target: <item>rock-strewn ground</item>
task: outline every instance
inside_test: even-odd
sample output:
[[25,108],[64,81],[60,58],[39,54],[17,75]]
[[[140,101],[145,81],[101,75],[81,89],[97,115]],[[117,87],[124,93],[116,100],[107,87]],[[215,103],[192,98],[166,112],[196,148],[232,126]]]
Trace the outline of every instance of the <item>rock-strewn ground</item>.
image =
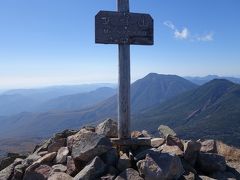
[[141,132],[136,131],[132,132],[132,138],[147,137],[150,144],[143,146],[133,146],[127,151],[120,151],[124,149],[114,146],[111,142],[111,138],[117,137],[117,123],[109,119],[95,127],[85,127],[78,131],[66,130],[60,133],[56,134],[50,139],[35,148],[32,154],[24,159],[17,158],[10,163],[6,163],[0,172],[0,180],[89,180],[101,179],[104,180],[159,180],[184,179],[188,180],[201,179],[240,179],[240,150],[226,145],[220,142],[212,140],[199,141],[185,140],[179,139],[172,130],[165,126],[160,126],[159,130],[160,137],[154,137],[150,135],[145,131]]

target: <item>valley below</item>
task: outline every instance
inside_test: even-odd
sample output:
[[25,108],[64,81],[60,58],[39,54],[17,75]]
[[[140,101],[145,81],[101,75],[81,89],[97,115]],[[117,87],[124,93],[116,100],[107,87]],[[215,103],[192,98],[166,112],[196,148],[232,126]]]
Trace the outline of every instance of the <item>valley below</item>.
[[[145,77],[134,82],[131,86],[132,130],[145,130],[154,135],[158,135],[157,128],[161,125],[167,125],[175,130],[181,138],[198,140],[199,138],[220,140],[230,145],[240,147],[240,85],[225,79],[219,78],[207,81],[204,85],[198,85],[191,81],[175,75],[163,75],[154,73],[150,73]],[[35,105],[28,109],[28,106],[21,108],[27,108],[23,112],[17,113],[14,112],[10,115],[0,114],[0,150],[8,152],[31,152],[35,145],[52,136],[52,134],[59,132],[65,129],[72,129],[79,130],[81,127],[90,125],[94,126],[108,118],[117,119],[117,99],[116,90],[113,85],[102,84],[104,86],[99,85],[84,89],[80,89],[78,94],[75,88],[73,93],[68,95],[48,90],[48,98],[38,106]],[[31,98],[29,92],[22,91],[13,91],[0,95],[0,101],[1,97],[11,105],[12,99],[15,104],[20,104],[24,101],[23,97],[35,99],[41,94],[43,96],[44,92],[40,90],[31,92]],[[21,99],[15,99],[19,94],[21,94]],[[6,107],[7,113],[12,106]],[[61,95],[56,97],[56,93]],[[44,97],[47,97],[46,93]]]

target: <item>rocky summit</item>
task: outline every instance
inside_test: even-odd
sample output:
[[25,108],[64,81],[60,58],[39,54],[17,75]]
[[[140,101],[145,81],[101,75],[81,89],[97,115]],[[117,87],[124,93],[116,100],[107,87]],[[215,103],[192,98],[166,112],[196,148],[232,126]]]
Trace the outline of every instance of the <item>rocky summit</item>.
[[188,180],[201,179],[205,180],[218,179],[240,179],[240,149],[229,146],[219,141],[211,140],[199,140],[197,141],[180,139],[175,132],[166,126],[159,126],[159,137],[154,136],[145,131],[140,132],[136,131],[132,132],[132,139],[144,139],[145,144],[132,144],[127,147],[120,147],[114,144],[113,138],[117,138],[117,123],[110,119],[108,119],[96,127],[84,127],[78,131],[68,130],[56,134],[51,138],[40,145],[36,146],[32,153],[25,157],[20,158],[16,156],[11,161],[1,160],[0,180],[96,180],[169,180],[173,179]]

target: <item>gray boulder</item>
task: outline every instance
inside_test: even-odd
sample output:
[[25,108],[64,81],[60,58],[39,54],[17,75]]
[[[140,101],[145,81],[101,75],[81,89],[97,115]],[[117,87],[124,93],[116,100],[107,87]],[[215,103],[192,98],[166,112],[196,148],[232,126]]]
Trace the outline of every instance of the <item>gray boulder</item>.
[[152,149],[147,149],[142,151],[138,153],[134,156],[134,160],[137,161],[144,159],[145,159],[145,158],[147,154],[151,154],[154,153],[152,154],[159,153],[159,155],[161,151],[160,150],[155,148],[150,148]]
[[111,119],[107,119],[96,127],[96,133],[98,134],[102,134],[106,136],[106,137],[113,138],[117,138],[118,136],[118,126],[117,122]]
[[109,166],[113,166],[115,167],[118,161],[118,156],[117,149],[115,148],[113,148],[111,149],[102,155],[101,154],[101,158],[104,162],[106,164]]
[[22,159],[17,158],[13,163],[4,169],[0,171],[0,180],[9,180],[11,177],[13,175],[15,166],[22,163]]
[[195,174],[191,172],[184,174],[182,178],[180,179],[183,180],[195,180],[196,178],[195,179]]
[[53,138],[53,139],[57,140],[55,139],[59,139],[66,138],[75,134],[79,131],[75,130],[72,130],[66,129],[68,130],[65,130],[59,133],[56,133]]
[[48,179],[48,178],[50,175],[52,171],[52,168],[50,166],[46,165],[39,165],[41,166],[34,168],[36,169],[32,169],[27,171],[26,172],[24,176],[23,180],[44,180]]
[[175,130],[173,130],[169,127],[164,125],[160,125],[158,129],[159,133],[161,137],[165,138],[169,135],[176,136],[177,134],[173,131]]
[[187,141],[184,145],[184,159],[193,166],[195,166],[196,161],[198,157],[198,155],[200,151],[201,147],[201,143],[190,140],[191,141]]
[[181,159],[181,160],[183,167],[185,171],[185,173],[190,173],[190,172],[194,174],[197,174],[197,172],[194,168],[194,167],[190,165],[187,161],[182,158]]
[[128,154],[123,153],[125,154],[121,155],[118,161],[117,168],[119,171],[124,171],[126,169],[131,167],[131,161],[127,155]]
[[107,166],[107,169],[104,175],[105,176],[103,176],[99,179],[104,180],[114,180],[116,178],[117,174],[119,174],[118,170],[111,166]]
[[52,168],[52,172],[64,172],[64,174],[67,170],[67,167],[61,164],[55,164],[57,165],[53,165]]
[[217,153],[216,143],[215,140],[206,140],[202,142],[201,143],[201,152],[212,153]]
[[106,175],[101,177],[101,180],[115,180],[116,178],[115,179],[116,176],[109,174]]
[[202,175],[200,176],[199,176],[195,179],[200,180],[217,180],[213,178],[206,176]]
[[119,175],[117,177],[115,180],[144,180],[141,176],[140,178],[138,171],[135,170],[131,168],[128,168]]
[[97,156],[98,157],[96,157],[83,169],[74,177],[74,180],[87,180],[96,179],[102,176],[104,173],[106,169],[106,166],[102,160]]
[[165,153],[158,154],[160,153],[152,153],[148,155],[147,155],[145,159],[138,162],[137,165],[139,171],[141,176],[142,176],[147,180],[157,180],[161,179],[162,180],[177,179],[181,177],[183,175],[184,171],[180,158],[177,156]]
[[95,132],[96,130],[97,129],[93,126],[89,125],[85,126],[81,129],[84,129],[88,131]]
[[154,136],[152,135],[147,131],[145,130],[141,130],[143,131],[141,132],[144,138],[145,137],[152,138]]
[[57,153],[55,152],[51,152],[53,153],[49,153],[40,158],[36,161],[33,163],[39,163],[40,164],[52,162],[56,156]]
[[225,171],[226,169],[226,165],[225,158],[222,156],[216,154],[208,153],[200,153],[198,157],[197,164],[203,172],[208,173],[212,173],[216,171]]
[[26,167],[26,166],[22,164],[19,164],[14,167],[14,172],[12,178],[12,180],[22,180]]
[[74,160],[79,160],[83,161],[88,162],[96,156],[99,156],[105,153],[111,149],[112,147],[110,140],[103,135],[98,135],[97,133],[91,132],[87,132],[89,133],[83,133],[79,139],[79,141],[74,142],[73,146],[72,147],[72,156]]
[[236,177],[233,173],[229,172],[223,172],[219,171],[217,172],[213,172],[215,173],[211,174],[211,177],[219,180],[231,180],[240,179]]
[[66,146],[66,138],[62,138],[58,139],[52,140],[51,144],[48,146],[48,152],[56,152],[62,147]]
[[175,145],[174,146],[170,146],[165,144],[163,145],[158,148],[161,152],[166,153],[173,154],[174,155],[181,156],[182,157],[184,153],[183,152],[179,147]]
[[143,132],[137,131],[132,131],[131,134],[131,138],[138,138],[143,137],[145,136],[141,133]]
[[25,159],[23,160],[22,164],[26,167],[27,167],[33,163],[34,162],[41,158],[41,156],[35,153],[34,153],[30,155]]
[[36,154],[40,156],[42,157],[47,154],[48,154],[48,151],[42,151]]
[[[35,169],[44,164],[48,164],[53,163],[51,162],[55,159],[56,155],[56,152],[52,152],[52,153],[47,154],[44,156],[40,158],[36,161],[31,164],[31,165],[26,168],[25,174],[24,178],[27,174],[28,175],[32,173],[35,175],[36,174],[35,171],[34,173]],[[40,175],[37,173],[36,177],[37,176],[41,176],[42,177],[41,173]]]
[[170,146],[177,146],[183,151],[184,150],[184,146],[182,140],[177,137],[170,135],[169,134],[166,138],[166,144]]
[[76,175],[76,173],[77,169],[74,161],[72,157],[70,156],[68,156],[67,159],[67,174],[72,175]]
[[67,174],[62,172],[55,172],[57,173],[53,173],[48,179],[49,180],[73,180],[73,178]]
[[67,137],[67,146],[71,152],[71,150],[73,145],[81,139],[85,137],[83,136],[86,136],[86,134],[90,133],[91,135],[92,131],[87,130],[84,128],[82,129],[78,132],[75,134],[71,136]]
[[38,145],[34,148],[33,153],[37,154],[42,151],[47,151],[48,150],[48,146],[52,143],[52,139],[49,139],[47,140],[40,145]]
[[151,139],[151,145],[153,148],[157,148],[165,143],[165,139],[163,138],[155,138]]
[[7,157],[3,157],[5,158],[0,159],[0,172],[2,170],[8,166],[13,163],[16,158]]
[[0,158],[0,171],[2,170],[13,163],[14,162],[16,158],[20,158],[22,159],[26,158],[26,156],[20,155],[16,153],[8,153],[6,157],[1,158],[1,155]]
[[67,156],[69,153],[68,147],[61,147],[58,151],[56,158],[56,163],[62,163],[62,164],[66,162],[67,160]]

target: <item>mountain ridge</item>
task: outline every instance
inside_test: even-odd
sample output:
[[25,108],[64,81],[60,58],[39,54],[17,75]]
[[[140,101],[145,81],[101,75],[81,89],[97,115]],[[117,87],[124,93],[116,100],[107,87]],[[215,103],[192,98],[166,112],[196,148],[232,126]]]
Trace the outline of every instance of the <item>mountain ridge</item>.
[[65,111],[72,111],[80,109],[89,107],[102,101],[112,96],[116,93],[116,89],[111,88],[107,87],[102,87],[93,91],[82,93],[67,95],[52,99],[42,104],[41,104],[35,108],[34,108],[36,112],[58,111],[64,110]]
[[52,110],[60,110],[65,108],[67,110],[72,108],[72,110],[77,109],[82,105],[82,107],[84,103],[90,106],[114,94],[114,88],[106,87],[97,91],[99,85],[100,86],[104,84],[93,84],[89,85],[69,86],[65,87],[63,86],[57,87],[53,87],[40,89],[36,89],[14,90],[8,91],[0,95],[0,115],[4,116],[8,116],[15,115],[22,112],[38,112]]
[[[240,137],[237,132],[240,132],[238,128],[240,125],[239,116],[240,118],[240,85],[238,85],[226,80],[212,80],[212,81],[198,88],[185,93],[158,106],[148,110],[135,117],[134,126],[138,129],[148,126],[147,130],[151,131],[152,129],[156,128],[156,124],[163,124],[168,125],[175,129],[179,134],[186,138],[195,138],[200,137],[217,138],[231,144],[237,145],[239,146],[238,140]],[[232,138],[226,134],[231,134],[233,128],[236,134],[232,133]]]
[[196,84],[201,85],[202,85],[214,79],[225,79],[237,84],[240,84],[240,78],[236,77],[226,76],[210,75],[206,75],[208,76],[200,77],[196,76],[196,77],[189,76],[185,76],[184,78]]
[[[66,111],[38,113],[30,113],[20,114],[13,117],[9,117],[0,121],[7,121],[4,123],[2,123],[2,128],[0,134],[6,136],[31,136],[35,134],[37,136],[50,135],[56,131],[59,131],[63,129],[68,128],[78,127],[82,125],[88,124],[95,123],[100,120],[103,120],[108,117],[116,118],[117,114],[117,96],[115,95],[106,100],[90,108],[85,108],[81,110],[71,111]],[[134,108],[138,105],[139,109],[144,108],[148,108],[157,102],[162,102],[162,95],[159,99],[158,94],[158,84],[171,87],[168,90],[173,92],[166,93],[170,98],[183,92],[198,87],[190,82],[180,77],[171,75],[162,75],[151,73],[144,78],[132,84],[132,97],[134,97],[134,93],[138,93],[138,88],[140,91],[142,86],[145,92],[138,97],[132,98],[134,101],[131,100],[134,114]],[[144,104],[145,101],[150,93],[154,97],[153,101],[148,101]],[[165,83],[162,83],[161,79],[165,79]],[[155,76],[156,81],[151,79]],[[14,123],[14,127],[11,125],[13,121]],[[170,81],[169,82],[169,78],[174,80]],[[143,104],[137,105],[141,102]],[[148,80],[150,77],[151,81]],[[163,98],[167,99],[166,97]],[[12,133],[8,132],[11,131]]]

